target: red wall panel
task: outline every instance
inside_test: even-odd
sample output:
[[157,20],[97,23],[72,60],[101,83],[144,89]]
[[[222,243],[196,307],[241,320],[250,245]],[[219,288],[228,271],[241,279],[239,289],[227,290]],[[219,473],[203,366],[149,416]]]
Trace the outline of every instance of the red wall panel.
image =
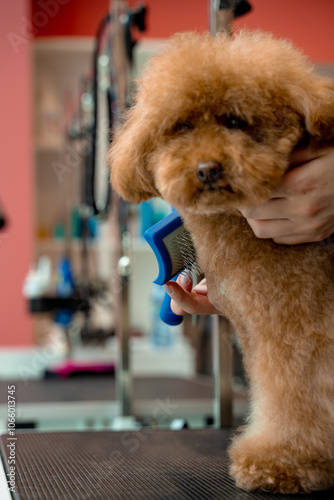
[[0,346],[28,345],[32,343],[32,320],[27,311],[27,303],[22,294],[22,286],[24,278],[32,261],[33,247],[33,172],[32,161],[31,70],[30,49],[28,39],[23,37],[17,46],[14,42],[16,34],[20,37],[24,19],[29,18],[29,0],[17,0],[13,2],[8,2],[0,17],[0,30],[4,35],[0,48],[0,57],[4,70],[1,77],[0,107],[1,111],[0,130],[1,143],[0,154],[0,200],[9,222],[8,227],[0,233]]
[[[256,0],[249,0],[254,8],[251,12],[235,22],[236,27],[258,28],[292,40],[312,59],[316,62],[330,63],[334,61],[334,4],[333,0]],[[94,35],[100,19],[108,10],[109,0],[43,0],[32,0],[32,22],[36,36],[89,36]],[[192,30],[204,31],[208,25],[208,0],[145,0],[148,10],[148,29],[144,36],[154,38],[166,38],[179,31]],[[52,10],[51,5],[54,5],[52,15],[46,15],[47,5]],[[131,0],[129,4],[134,5],[138,2]]]

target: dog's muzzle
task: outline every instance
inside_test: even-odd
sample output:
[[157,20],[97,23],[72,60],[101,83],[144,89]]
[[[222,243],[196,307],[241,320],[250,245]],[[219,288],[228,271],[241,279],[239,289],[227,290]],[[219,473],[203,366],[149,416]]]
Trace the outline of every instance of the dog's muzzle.
[[197,178],[202,184],[205,191],[209,190],[211,191],[222,190],[226,191],[230,193],[234,193],[234,191],[227,181],[224,171],[223,166],[219,162],[212,160],[208,160],[210,161],[201,162],[197,165],[196,174]]
[[196,174],[199,181],[205,185],[210,186],[208,187],[213,187],[218,184],[219,181],[224,178],[224,173],[223,168],[221,164],[215,161],[208,161],[206,162],[200,162],[197,167],[197,171]]
[[203,184],[207,184],[211,185],[216,184],[219,180],[223,178],[224,174],[222,165],[215,161],[209,161],[207,162],[200,162],[197,167],[197,174],[196,172],[197,177]]

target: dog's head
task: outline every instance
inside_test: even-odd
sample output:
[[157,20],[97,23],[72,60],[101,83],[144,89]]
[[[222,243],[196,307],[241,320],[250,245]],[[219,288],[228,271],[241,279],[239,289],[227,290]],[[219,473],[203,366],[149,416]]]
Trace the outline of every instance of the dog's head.
[[163,52],[153,59],[140,79],[135,101],[120,130],[116,133],[110,152],[112,186],[126,199],[137,202],[159,195],[178,209],[213,213],[241,207],[253,206],[269,198],[272,190],[277,186],[288,167],[290,154],[295,147],[307,140],[315,148],[334,140],[334,88],[331,81],[316,75],[308,62],[290,43],[259,33],[242,32],[230,38],[225,35],[212,36],[189,33],[175,36]]

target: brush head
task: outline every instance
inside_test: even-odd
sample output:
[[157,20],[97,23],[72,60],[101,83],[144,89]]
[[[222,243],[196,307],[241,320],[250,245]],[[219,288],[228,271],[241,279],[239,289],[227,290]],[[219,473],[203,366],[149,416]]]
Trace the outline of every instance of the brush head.
[[173,212],[146,231],[144,236],[154,252],[158,262],[159,268],[159,272],[158,276],[153,282],[162,285],[181,272],[191,274],[194,272],[199,272],[199,268],[196,261],[196,253],[190,233],[184,226],[183,221],[177,211]]
[[170,243],[170,247],[173,258],[173,263],[176,270],[177,268],[176,274],[181,272],[184,274],[190,275],[194,273],[199,274],[200,270],[196,258],[196,253],[192,238],[190,232],[182,225],[179,232],[176,234],[172,234]]

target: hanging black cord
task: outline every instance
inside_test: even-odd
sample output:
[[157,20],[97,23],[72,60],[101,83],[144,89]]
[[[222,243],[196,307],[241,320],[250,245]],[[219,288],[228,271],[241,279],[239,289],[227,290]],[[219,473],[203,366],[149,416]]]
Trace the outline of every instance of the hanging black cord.
[[[86,162],[85,182],[84,191],[84,202],[93,209],[94,214],[104,218],[107,214],[111,203],[111,187],[108,181],[106,200],[105,206],[101,209],[98,208],[95,195],[96,167],[96,162],[98,122],[99,117],[98,108],[98,61],[101,50],[101,46],[105,31],[109,26],[112,20],[111,14],[107,14],[102,20],[97,31],[95,48],[93,58],[93,70],[92,93],[94,109],[93,116],[93,123],[91,131],[91,153],[87,155]],[[146,7],[142,4],[132,12],[128,12],[128,19],[125,28],[125,40],[126,54],[131,64],[132,60],[132,53],[136,42],[131,37],[131,26],[136,25],[140,31],[145,31],[145,23]],[[106,93],[108,112],[108,117],[109,133],[111,133],[113,126],[113,116],[112,112],[113,92],[111,85]]]
[[[95,196],[96,164],[97,136],[98,120],[99,117],[98,112],[98,60],[101,48],[101,44],[105,30],[110,23],[111,15],[109,14],[105,16],[100,25],[96,37],[96,42],[93,59],[93,74],[92,89],[94,108],[93,121],[91,137],[92,142],[91,151],[90,161],[91,165],[90,172],[87,172],[87,180],[89,189],[87,193],[88,200],[86,200],[93,209],[93,213],[102,217],[106,215],[109,209],[111,198],[111,190],[110,183],[108,182],[106,203],[102,210],[97,207]],[[107,96],[108,116],[109,132],[112,128],[112,118],[111,107],[110,90],[106,92]]]
[[251,11],[252,8],[250,3],[246,0],[220,0],[219,5],[219,10],[230,9],[234,10],[233,11],[233,17],[236,18],[240,17],[245,14]]

